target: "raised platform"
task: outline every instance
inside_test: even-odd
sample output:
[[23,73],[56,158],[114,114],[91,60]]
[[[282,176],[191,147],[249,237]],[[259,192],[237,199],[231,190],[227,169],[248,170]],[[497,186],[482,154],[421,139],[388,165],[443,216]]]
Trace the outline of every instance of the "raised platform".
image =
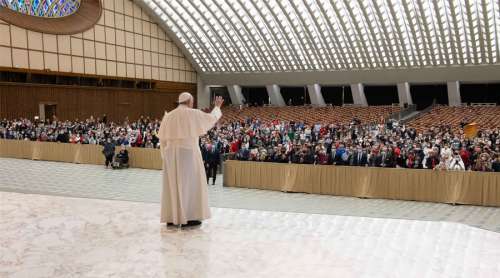
[[217,208],[212,208],[213,218],[205,222],[201,228],[190,230],[168,229],[159,223],[159,204],[73,198],[0,192],[0,277],[212,277],[460,277],[500,277],[500,234],[455,223],[310,214]]
[[[460,223],[500,233],[500,208],[496,207],[472,206],[465,205],[455,206],[441,203],[415,202],[399,200],[375,199],[366,199],[351,197],[297,193],[292,194],[278,191],[253,189],[222,186],[222,177],[218,176],[215,186],[208,186],[209,203],[210,207],[317,214],[339,215],[361,217],[452,222]],[[106,169],[102,166],[52,162],[21,159],[0,158],[0,191],[98,199],[106,199],[153,203],[160,203],[162,183],[162,172],[157,170],[136,169],[116,170]]]
[[261,162],[251,162],[230,160],[225,162],[224,173],[224,186],[252,188],[268,190],[276,190],[288,192],[298,192],[342,196],[435,202],[440,203],[463,204],[487,206],[500,206],[500,173],[494,173],[463,171],[443,171],[385,168],[318,165],[284,164]]

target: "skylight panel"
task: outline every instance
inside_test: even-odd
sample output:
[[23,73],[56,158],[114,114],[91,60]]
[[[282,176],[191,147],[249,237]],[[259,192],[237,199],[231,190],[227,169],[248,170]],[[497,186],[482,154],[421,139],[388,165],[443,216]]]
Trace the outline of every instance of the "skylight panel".
[[[499,43],[499,2],[479,0],[389,0],[265,0],[254,1],[232,0],[192,0],[188,1],[174,0],[143,0],[175,35],[200,67],[206,70],[216,71],[278,70],[311,70],[387,67],[405,68],[419,66],[442,65],[498,63],[500,54]],[[259,65],[258,56],[264,56]]]

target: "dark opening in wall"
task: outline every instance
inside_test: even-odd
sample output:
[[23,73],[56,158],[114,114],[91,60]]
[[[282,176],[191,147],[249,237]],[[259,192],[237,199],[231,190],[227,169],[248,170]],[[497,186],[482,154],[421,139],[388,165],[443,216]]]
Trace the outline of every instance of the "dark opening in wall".
[[261,106],[265,104],[269,104],[269,96],[265,87],[242,87],[242,93],[246,101],[246,104],[253,106]]
[[433,104],[433,103],[437,104],[448,105],[447,84],[436,84],[432,85],[410,85],[410,91],[413,103],[417,105],[417,110],[421,110]]
[[29,80],[28,81],[29,83],[46,84],[57,84],[57,79],[55,75],[34,74],[29,74],[28,77]]
[[59,85],[79,85],[80,83],[79,77],[77,76],[57,76],[56,79],[56,83]]
[[136,82],[132,80],[121,80],[121,87],[126,88],[135,88]]
[[302,87],[281,87],[281,94],[284,100],[287,105],[298,106],[300,106],[306,104],[310,104],[310,100],[307,89],[307,85]]
[[354,103],[352,93],[351,87],[349,86],[345,86],[343,87],[344,103],[342,104],[352,104]]
[[[344,102],[346,88],[350,86],[322,86],[321,88],[321,92],[325,103],[334,105],[335,106],[342,106]],[[352,94],[351,97],[352,99]]]
[[226,86],[221,86],[223,87],[210,87],[211,102],[217,96],[222,96],[224,99],[225,104],[232,104],[228,90]]
[[3,82],[20,82],[24,83],[27,82],[27,73],[25,72],[14,72],[4,71],[0,71],[0,81]]
[[398,97],[397,86],[364,86],[364,92],[369,106],[384,105],[390,105],[394,103],[398,103],[399,101]]
[[460,89],[461,99],[462,103],[495,103],[500,106],[500,83],[489,83],[487,84],[460,84]]
[[0,82],[26,83],[37,84],[44,84],[46,85],[51,84],[55,85],[86,86],[102,87],[117,88],[126,88],[133,89],[150,90],[156,88],[157,83],[151,80],[134,80],[114,78],[104,78],[93,76],[66,75],[54,74],[48,74],[41,72],[34,72],[0,71]]
[[[139,89],[152,89],[152,83],[149,81],[140,81],[136,83],[136,88]],[[112,80],[110,80],[111,84],[114,84]]]
[[83,86],[98,86],[99,82],[99,80],[98,78],[86,77],[81,77],[80,80],[80,85]]
[[108,79],[102,79],[102,86],[107,87],[119,87],[121,84],[120,80]]

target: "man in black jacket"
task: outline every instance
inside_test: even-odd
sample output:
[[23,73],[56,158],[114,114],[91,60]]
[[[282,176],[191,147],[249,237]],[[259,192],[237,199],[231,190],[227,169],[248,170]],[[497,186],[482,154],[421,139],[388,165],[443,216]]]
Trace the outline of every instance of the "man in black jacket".
[[107,167],[112,165],[113,159],[115,152],[115,145],[112,141],[110,137],[108,137],[105,142],[104,147],[102,151],[105,157],[105,163],[106,169]]
[[368,164],[368,160],[366,151],[365,151],[360,148],[358,148],[356,152],[352,155],[352,162],[351,166],[365,166]]
[[126,145],[122,145],[119,152],[116,156],[116,162],[118,162],[119,168],[128,168],[129,157],[128,152],[125,146]]
[[500,172],[500,154],[497,154],[496,158],[492,163],[492,170],[495,172]]
[[440,161],[439,160],[439,156],[434,151],[430,151],[429,154],[428,158],[426,159],[426,163],[425,167],[428,169],[433,169],[438,165]]
[[218,165],[220,161],[220,154],[217,145],[212,144],[208,144],[204,146],[203,151],[203,157],[205,165],[207,184],[209,183],[209,178],[212,177],[212,184],[215,185],[216,178]]
[[65,129],[64,131],[59,133],[56,138],[56,141],[59,142],[64,143],[68,143],[69,141],[69,135],[67,131]]

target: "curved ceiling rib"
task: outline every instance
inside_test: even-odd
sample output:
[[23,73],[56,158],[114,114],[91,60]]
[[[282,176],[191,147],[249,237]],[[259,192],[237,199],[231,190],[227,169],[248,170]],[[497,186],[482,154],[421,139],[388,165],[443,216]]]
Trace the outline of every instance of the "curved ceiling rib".
[[[287,2],[290,0],[275,0],[279,11],[281,11],[282,19],[284,20],[286,19],[285,25],[289,28],[288,29],[284,28],[281,32],[286,32],[290,31],[291,35],[292,41],[296,49],[298,55],[302,63],[302,68],[306,70],[311,70],[312,68],[311,58],[306,51],[305,46],[303,42],[299,40],[300,38],[298,30],[292,22],[290,15],[285,12],[285,6],[283,2]],[[297,51],[299,49],[300,53]],[[275,14],[276,12],[277,10],[275,10]]]
[[[206,16],[200,12],[194,14],[194,11],[197,11],[196,6],[197,5],[193,5],[194,9],[195,10],[189,11],[184,1],[174,2],[172,1],[173,4],[177,4],[178,7],[185,10],[184,15],[188,14],[192,16],[188,18],[187,25],[188,23],[189,27],[195,34],[198,38],[202,38],[201,40],[202,45],[208,45],[212,51],[216,53],[215,57],[213,59],[219,68],[224,68],[228,70],[232,70],[231,64],[235,63],[234,58],[229,50],[230,45],[226,42],[226,43],[220,43],[220,37],[227,38],[224,33],[217,32]],[[224,51],[218,51],[219,48],[223,48]],[[198,18],[193,17],[198,14]],[[222,40],[224,42],[226,41],[223,38]],[[202,41],[204,37],[205,41]],[[172,8],[175,6],[171,6]]]
[[[309,56],[316,57],[318,58],[316,59],[313,58],[313,65],[315,68],[326,69],[328,68],[327,64],[328,62],[321,58],[320,51],[318,48],[317,42],[314,41],[313,36],[314,30],[310,30],[307,26],[307,24],[302,16],[302,13],[305,13],[305,10],[299,10],[299,6],[298,6],[301,1],[297,1],[291,0],[289,5],[293,8],[292,10],[295,17],[299,22],[294,23],[301,27],[299,33],[302,33],[306,40],[306,45],[310,46],[310,50],[314,53],[309,52]],[[321,47],[323,47],[322,43],[320,41]]]
[[[324,37],[319,39],[321,39],[323,43],[322,48],[323,46],[323,53],[321,53],[321,59],[328,59],[328,69],[332,70],[333,69],[338,69],[337,62],[339,60],[335,57],[339,57],[338,50],[336,47],[332,47],[328,43],[333,43],[331,38],[332,36],[329,28],[325,27],[325,22],[318,16],[322,13],[320,12],[318,5],[321,5],[315,1],[311,1],[311,3],[304,3],[305,6],[308,10],[314,22],[316,30],[316,36],[322,37],[321,31],[328,32],[328,36],[322,36]],[[335,55],[332,53],[335,52]]]
[[500,1],[476,0],[274,0],[137,0],[143,2],[157,18],[166,21],[161,25],[170,27],[178,42],[184,44],[186,54],[195,62],[202,73],[245,73],[286,72],[364,70],[410,69],[473,65],[500,65]]
[[[146,3],[158,17],[165,21],[165,24],[171,28],[174,33],[178,36],[181,41],[186,41],[189,45],[187,48],[192,54],[195,61],[199,61],[199,65],[202,71],[212,67],[218,67],[218,65],[212,56],[206,54],[210,51],[206,48],[206,44],[201,47],[201,40],[198,36],[196,32],[192,31],[190,35],[186,35],[182,30],[182,26],[180,26],[180,23],[185,23],[181,21],[176,21],[172,14],[167,13],[168,8],[167,3],[158,2],[157,0],[147,0]],[[190,36],[196,37],[196,40],[192,40]]]
[[[269,9],[269,6],[262,5],[261,9],[256,9],[262,17],[264,22],[269,28],[269,30],[272,34],[271,39],[272,37],[273,45],[277,48],[279,60],[285,63],[284,69],[289,69],[293,68],[293,65],[298,64],[297,57],[293,55],[289,55],[288,54],[292,48],[288,40],[284,40],[280,33],[276,32],[276,28],[277,24],[275,17],[268,14],[266,15],[262,12],[264,8]],[[291,59],[286,59],[287,55]]]
[[412,56],[414,60],[414,58],[413,50],[410,46],[408,50],[408,45],[405,39],[405,35],[408,35],[404,32],[403,32],[398,20],[398,15],[395,8],[394,4],[390,4],[388,8],[392,17],[392,21],[400,42],[399,47],[403,50],[401,51],[403,54],[405,59],[403,65],[408,67],[411,66],[410,57],[409,59],[411,53]]
[[349,63],[347,57],[348,55],[352,61],[351,53],[349,51],[342,47],[342,42],[340,39],[341,36],[337,36],[332,19],[327,15],[327,11],[324,7],[324,3],[320,2],[319,1],[318,6],[321,18],[322,18],[324,23],[326,23],[326,28],[329,32],[327,37],[334,42],[335,46],[334,50],[337,54],[341,62],[341,66],[336,68],[339,69],[348,68]]
[[[233,17],[238,20],[235,25],[227,24],[227,26],[232,28],[233,32],[235,32],[235,36],[239,41],[240,45],[244,45],[246,43],[250,43],[250,48],[246,48],[241,51],[244,57],[245,64],[249,67],[250,70],[255,70],[261,67],[257,67],[258,63],[256,57],[252,54],[252,49],[259,49],[256,46],[255,41],[248,38],[252,35],[248,31],[248,29],[242,28],[237,27],[246,25],[242,23],[242,18],[237,17],[237,13],[232,5],[228,5],[224,2],[225,3],[214,3],[222,10],[222,14],[227,22]],[[262,56],[262,52],[258,54]],[[235,45],[238,45],[237,41]]]
[[[283,32],[284,28],[284,24],[278,17],[270,3],[264,0],[264,4],[267,9],[266,13],[269,12],[268,17],[271,16],[274,20],[277,25],[280,29],[279,30],[282,40],[282,45],[288,49],[289,53],[286,55],[291,56],[290,58],[292,66],[289,70],[295,70],[299,69],[303,70],[303,66],[299,63],[302,61],[298,58],[296,46],[294,45],[290,36],[288,32]],[[273,30],[273,33],[277,34],[275,30]],[[265,16],[261,14],[263,17]]]
[[[200,1],[197,4],[191,3],[194,10],[190,11],[187,10],[187,1],[179,1],[182,6],[187,11],[192,14],[195,12],[202,18],[203,22],[197,21],[196,20],[196,24],[200,25],[200,29],[204,30],[208,35],[208,40],[213,41],[212,45],[214,45],[215,49],[222,48],[225,50],[222,53],[227,55],[228,59],[225,61],[221,59],[220,63],[223,63],[227,68],[232,69],[237,63],[235,55],[239,55],[233,51],[230,50],[235,48],[235,44],[231,37],[229,36],[221,25],[218,19],[215,14],[212,14],[210,8],[207,6],[201,6],[206,4],[202,1]],[[221,30],[216,30],[216,26],[215,22],[210,22],[210,19],[217,20],[218,26]],[[226,43],[221,43],[219,38],[214,37],[218,35],[226,39],[221,41]],[[203,13],[204,7],[209,14]],[[215,36],[209,36],[212,32]],[[203,29],[204,26],[207,29]]]
[[370,50],[367,46],[365,39],[362,34],[362,30],[357,20],[356,21],[356,16],[353,9],[349,4],[351,2],[347,1],[345,5],[347,11],[346,18],[348,18],[354,33],[357,34],[356,37],[357,47],[361,50],[363,62],[362,63],[362,67],[373,68],[374,68],[374,64],[371,58],[368,54]]
[[345,38],[346,44],[351,51],[353,56],[351,62],[355,67],[356,68],[361,68],[360,64],[361,66],[362,61],[360,61],[361,58],[360,49],[355,47],[355,44],[353,40],[354,38],[350,35],[349,31],[351,31],[352,30],[347,27],[344,20],[344,16],[340,13],[340,10],[334,2],[330,0],[330,4],[333,11],[336,17],[335,18],[339,25],[340,33],[342,33],[344,38]]
[[378,53],[382,53],[382,50],[380,44],[376,41],[373,39],[376,38],[375,24],[370,24],[369,20],[370,21],[373,20],[374,14],[373,16],[372,11],[369,7],[368,9],[369,2],[365,2],[361,0],[357,0],[357,4],[361,7],[361,11],[363,16],[363,21],[367,30],[368,33],[369,31],[370,36],[368,40],[371,46],[372,51],[376,50],[377,51],[374,55],[374,61],[375,61],[373,65],[376,67],[380,67],[382,65],[380,60],[380,56],[375,54]]
[[[262,29],[259,23],[263,26],[265,21],[263,16],[259,14],[259,9],[254,6],[252,2],[248,1],[249,2],[237,1],[240,6],[249,16],[250,21],[255,32],[260,37],[256,40],[263,40],[263,46],[257,45],[260,46],[256,49],[264,48],[260,51],[265,54],[261,56],[262,60],[270,59],[271,60],[269,64],[264,66],[271,72],[276,67],[283,68],[283,65],[279,64],[279,59],[277,59],[275,53],[271,53],[272,49],[268,40],[263,32],[268,31],[267,25]],[[246,2],[247,6],[244,6]],[[261,21],[257,21],[258,18]],[[260,16],[253,16],[258,15]]]

